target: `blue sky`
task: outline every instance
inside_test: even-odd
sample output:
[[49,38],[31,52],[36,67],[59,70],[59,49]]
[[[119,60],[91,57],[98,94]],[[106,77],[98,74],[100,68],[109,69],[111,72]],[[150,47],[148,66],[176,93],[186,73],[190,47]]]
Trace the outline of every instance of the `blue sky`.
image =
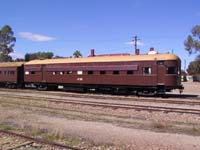
[[194,25],[200,24],[200,0],[115,0],[0,0],[1,9],[0,18],[0,28],[7,24],[11,26],[15,34],[17,41],[14,48],[15,52],[12,56],[19,57],[23,57],[25,53],[30,53],[40,51],[52,51],[55,55],[66,56],[71,56],[75,50],[80,50],[84,56],[88,56],[90,52],[90,49],[94,48],[97,54],[114,53],[134,53],[134,46],[129,44],[128,44],[136,34],[140,39],[139,49],[141,53],[147,53],[150,47],[154,47],[160,53],[168,52],[172,51],[180,57],[183,61],[186,60],[187,64],[194,59],[197,54],[189,55],[184,49],[183,43],[189,33]]

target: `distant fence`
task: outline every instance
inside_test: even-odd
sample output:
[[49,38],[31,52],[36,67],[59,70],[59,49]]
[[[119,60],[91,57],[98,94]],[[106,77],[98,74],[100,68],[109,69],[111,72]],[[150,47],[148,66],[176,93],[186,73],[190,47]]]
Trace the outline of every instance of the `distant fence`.
[[184,82],[188,82],[186,81],[193,82],[200,82],[200,75],[192,75],[194,76],[188,75],[182,75],[181,77],[181,81]]
[[194,75],[193,78],[193,82],[200,82],[200,75]]

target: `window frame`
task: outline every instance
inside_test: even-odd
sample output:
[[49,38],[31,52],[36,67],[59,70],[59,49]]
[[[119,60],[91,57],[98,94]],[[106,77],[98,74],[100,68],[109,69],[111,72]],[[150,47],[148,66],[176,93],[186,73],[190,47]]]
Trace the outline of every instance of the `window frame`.
[[104,70],[102,70],[98,73],[101,75],[106,75],[106,71]]
[[92,70],[88,70],[87,73],[89,75],[93,75],[94,73],[94,71]]
[[112,74],[115,75],[119,75],[120,73],[120,71],[118,70],[113,70]]
[[[152,73],[152,68],[150,67],[142,67],[142,71],[143,75],[151,75]],[[146,71],[146,69],[147,69],[147,70]]]
[[83,75],[83,71],[82,70],[78,70],[77,73],[77,75]]
[[73,71],[71,70],[69,70],[64,73],[68,75],[74,74],[73,73]]
[[[167,66],[166,74],[168,74],[171,75],[169,74],[174,75],[178,73],[177,67],[173,66],[169,66],[168,68]],[[173,70],[170,69],[174,68],[173,69]]]
[[25,71],[24,75],[25,74],[26,75],[30,75],[30,71]]
[[128,75],[133,75],[134,73],[134,71],[132,70],[127,70],[126,73]]

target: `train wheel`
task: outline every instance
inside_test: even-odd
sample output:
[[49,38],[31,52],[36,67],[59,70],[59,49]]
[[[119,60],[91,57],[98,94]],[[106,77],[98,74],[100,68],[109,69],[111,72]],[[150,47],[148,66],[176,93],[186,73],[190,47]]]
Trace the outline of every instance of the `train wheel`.
[[146,97],[151,96],[156,96],[157,94],[157,92],[152,90],[146,90],[144,91],[138,91],[136,92],[136,96],[142,96]]
[[11,84],[8,84],[7,86],[10,90],[12,88]]
[[48,87],[47,85],[38,85],[37,88],[37,90],[41,91],[45,91],[49,88]]
[[14,89],[16,88],[15,84],[11,84],[11,88]]

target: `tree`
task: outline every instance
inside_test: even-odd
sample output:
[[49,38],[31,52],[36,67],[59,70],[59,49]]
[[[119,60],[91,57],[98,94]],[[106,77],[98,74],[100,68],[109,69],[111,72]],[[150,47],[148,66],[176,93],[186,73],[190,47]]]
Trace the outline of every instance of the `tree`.
[[191,62],[190,63],[188,67],[187,72],[191,75],[195,75],[200,74],[200,55],[198,56],[197,56],[195,60]]
[[7,25],[4,26],[4,28],[3,26],[1,30],[0,28],[0,61],[2,62],[7,61],[11,61],[12,59],[13,58],[10,56],[8,55],[14,51],[13,48],[15,44],[16,40],[16,38],[14,36],[14,32],[13,32],[11,27]]
[[26,53],[25,56],[25,61],[28,61],[38,59],[51,59],[52,58],[54,54],[51,52],[39,52],[35,53]]
[[6,55],[0,52],[0,62],[12,62],[13,61],[11,56],[10,55]]
[[188,36],[184,43],[185,47],[185,48],[189,53],[190,54],[196,52],[200,52],[200,25],[197,25],[193,27],[191,32],[192,34],[193,35],[188,35]]
[[26,60],[22,58],[17,58],[13,61],[18,62],[24,62]]
[[82,57],[82,55],[80,51],[78,50],[77,50],[73,53],[73,57],[76,58]]
[[55,59],[64,58],[66,57],[56,55],[57,56],[52,57]]

